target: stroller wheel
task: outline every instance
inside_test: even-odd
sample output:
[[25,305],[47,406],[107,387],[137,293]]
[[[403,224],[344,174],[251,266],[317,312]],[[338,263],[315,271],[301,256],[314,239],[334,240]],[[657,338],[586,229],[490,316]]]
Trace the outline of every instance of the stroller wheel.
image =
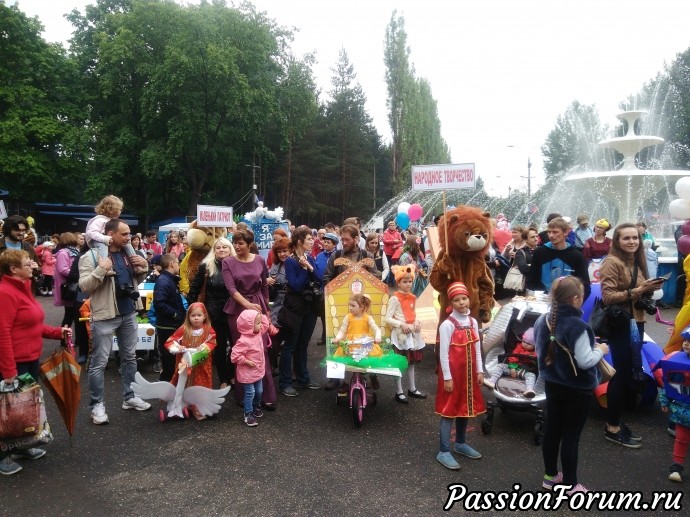
[[483,419],[481,425],[481,429],[482,433],[486,435],[490,434],[492,428],[493,414],[489,414],[491,415],[486,415]]
[[535,425],[534,430],[533,440],[535,445],[539,445],[542,443],[543,435],[543,423],[538,421]]

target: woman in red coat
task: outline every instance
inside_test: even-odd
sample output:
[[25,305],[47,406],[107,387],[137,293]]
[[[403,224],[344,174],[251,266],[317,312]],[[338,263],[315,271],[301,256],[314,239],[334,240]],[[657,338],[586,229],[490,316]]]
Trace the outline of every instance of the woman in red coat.
[[[32,269],[35,265],[25,250],[7,250],[0,255],[0,298],[3,302],[3,308],[0,312],[0,376],[6,384],[12,383],[18,375],[28,373],[37,381],[39,372],[39,362],[44,338],[60,340],[65,334],[71,336],[70,328],[51,327],[44,324],[45,313],[33,295],[31,288]],[[45,455],[45,450],[33,448],[12,454],[0,452],[0,473],[8,475],[18,472],[23,468],[13,460],[18,458],[37,459]]]

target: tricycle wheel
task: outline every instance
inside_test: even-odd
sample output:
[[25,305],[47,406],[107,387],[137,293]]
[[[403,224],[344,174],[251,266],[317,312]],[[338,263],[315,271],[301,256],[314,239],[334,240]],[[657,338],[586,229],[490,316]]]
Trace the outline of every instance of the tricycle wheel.
[[356,427],[361,427],[363,419],[363,410],[362,395],[359,389],[355,389],[352,393],[352,404],[353,420]]
[[483,418],[481,425],[481,429],[482,433],[486,435],[490,434],[490,433],[492,429],[492,424],[493,416],[487,415]]
[[542,443],[543,435],[543,423],[538,421],[535,425],[534,430],[533,441],[535,445],[539,445]]
[[167,419],[165,410],[164,409],[160,409],[159,412],[159,418],[161,423],[164,423],[166,420]]

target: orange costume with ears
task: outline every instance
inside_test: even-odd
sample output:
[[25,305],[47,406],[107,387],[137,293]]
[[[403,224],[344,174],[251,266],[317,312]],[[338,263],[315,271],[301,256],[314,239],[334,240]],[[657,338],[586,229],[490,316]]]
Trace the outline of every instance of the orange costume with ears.
[[491,242],[492,228],[488,213],[482,212],[478,207],[460,206],[446,212],[439,222],[439,237],[441,249],[433,266],[430,276],[430,282],[434,289],[439,292],[439,300],[441,308],[439,324],[447,318],[448,314],[445,309],[449,307],[449,300],[446,292],[449,285],[454,282],[462,282],[467,286],[470,300],[470,315],[483,323],[489,322],[494,304],[494,285],[491,273],[485,262],[485,257]]

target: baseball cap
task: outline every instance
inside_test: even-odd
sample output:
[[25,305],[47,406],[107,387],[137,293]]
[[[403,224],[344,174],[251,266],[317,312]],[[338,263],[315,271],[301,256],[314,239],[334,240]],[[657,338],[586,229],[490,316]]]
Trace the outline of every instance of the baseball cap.
[[329,232],[330,233],[326,233],[322,238],[322,239],[326,239],[330,240],[335,244],[337,245],[339,243],[339,239],[337,235],[333,233]]
[[159,255],[154,255],[151,260],[151,264],[154,265],[160,265],[162,255],[158,254]]

